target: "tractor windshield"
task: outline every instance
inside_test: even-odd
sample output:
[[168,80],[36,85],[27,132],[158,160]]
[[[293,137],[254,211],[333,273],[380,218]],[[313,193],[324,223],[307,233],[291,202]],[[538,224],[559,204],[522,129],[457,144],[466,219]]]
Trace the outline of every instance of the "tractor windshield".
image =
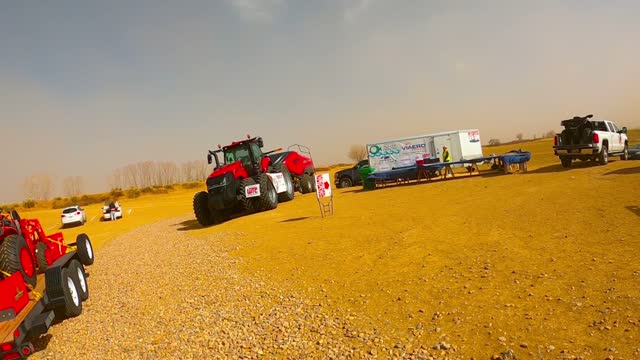
[[224,153],[225,164],[230,164],[237,161],[241,161],[245,168],[251,168],[252,161],[250,156],[249,149],[246,145],[238,146],[226,149]]

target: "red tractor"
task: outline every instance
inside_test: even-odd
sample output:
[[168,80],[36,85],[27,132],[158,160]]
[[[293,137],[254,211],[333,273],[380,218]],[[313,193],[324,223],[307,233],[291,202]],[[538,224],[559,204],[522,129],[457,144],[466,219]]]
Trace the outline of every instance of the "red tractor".
[[93,249],[89,237],[85,234],[78,235],[76,243],[72,244],[65,244],[62,232],[46,235],[38,219],[21,219],[16,211],[12,210],[9,215],[0,214],[0,278],[20,272],[26,283],[32,287],[36,286],[37,269],[43,272],[58,259],[70,251],[75,251],[83,265],[91,265],[94,260]]
[[0,359],[13,359],[24,358],[35,352],[31,340],[47,332],[55,317],[62,319],[80,315],[82,311],[82,302],[88,299],[89,291],[84,267],[94,263],[94,255],[92,246],[87,234],[79,234],[75,244],[65,244],[61,233],[46,235],[37,219],[21,219],[14,209],[9,215],[2,215],[0,209]]
[[[296,186],[303,193],[313,191],[313,163],[310,158],[293,151],[275,153],[278,149],[263,153],[262,149],[264,145],[262,138],[247,136],[246,140],[237,141],[223,147],[219,145],[217,150],[208,152],[208,163],[211,164],[215,158],[215,168],[206,181],[207,190],[196,193],[193,200],[193,207],[196,218],[202,226],[207,226],[221,222],[233,212],[241,212],[250,213],[275,209],[278,203],[292,200]],[[223,158],[222,162],[217,155],[221,153]]]

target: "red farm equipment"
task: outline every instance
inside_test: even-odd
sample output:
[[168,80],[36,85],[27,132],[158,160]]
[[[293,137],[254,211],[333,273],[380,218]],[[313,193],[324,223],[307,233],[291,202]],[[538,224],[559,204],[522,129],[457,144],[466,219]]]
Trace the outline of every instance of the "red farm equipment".
[[78,316],[82,311],[82,301],[88,299],[89,293],[84,266],[93,265],[94,257],[92,245],[86,233],[78,235],[76,243],[65,244],[62,233],[46,235],[39,221],[35,219],[21,219],[15,210],[8,215],[0,215],[0,359],[10,359],[23,358],[33,353],[34,349],[29,340],[46,333],[56,314],[62,318]]
[[[289,151],[278,153],[281,149],[277,149],[267,152],[261,152],[264,145],[262,137],[253,137],[247,136],[246,140],[237,141],[223,147],[219,145],[217,150],[208,152],[208,163],[212,164],[215,159],[215,169],[206,179],[207,190],[196,193],[193,200],[193,207],[196,218],[202,226],[207,226],[221,222],[233,212],[241,212],[250,213],[275,209],[278,203],[293,200],[295,188],[304,193],[313,191],[313,179],[314,169],[312,159],[294,151]],[[222,154],[222,161],[218,158],[218,154]]]

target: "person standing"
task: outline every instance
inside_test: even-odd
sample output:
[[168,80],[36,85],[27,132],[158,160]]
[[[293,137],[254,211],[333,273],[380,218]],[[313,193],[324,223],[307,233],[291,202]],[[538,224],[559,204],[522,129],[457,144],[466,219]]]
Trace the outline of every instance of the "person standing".
[[116,213],[117,209],[114,202],[111,202],[110,205],[110,215],[111,221],[115,221],[116,219]]
[[[451,162],[451,156],[447,146],[443,145],[443,162],[447,163],[450,162]],[[453,177],[454,175],[452,170],[448,164],[445,168],[445,172],[444,175],[446,179],[446,175],[449,174]]]

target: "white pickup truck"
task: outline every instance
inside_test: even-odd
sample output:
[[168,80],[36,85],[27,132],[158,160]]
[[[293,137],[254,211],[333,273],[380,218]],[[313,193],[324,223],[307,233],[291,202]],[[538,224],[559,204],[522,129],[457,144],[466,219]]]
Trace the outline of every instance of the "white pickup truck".
[[627,160],[628,156],[628,148],[627,127],[621,129],[613,122],[605,120],[590,120],[593,116],[592,114],[582,117],[577,116],[571,119],[561,121],[561,125],[565,128],[560,134],[556,134],[554,141],[554,154],[560,158],[563,167],[567,168],[571,166],[571,162],[578,159],[585,161],[590,160],[599,162],[599,164],[604,165],[608,163],[609,156],[620,156],[621,160]]

